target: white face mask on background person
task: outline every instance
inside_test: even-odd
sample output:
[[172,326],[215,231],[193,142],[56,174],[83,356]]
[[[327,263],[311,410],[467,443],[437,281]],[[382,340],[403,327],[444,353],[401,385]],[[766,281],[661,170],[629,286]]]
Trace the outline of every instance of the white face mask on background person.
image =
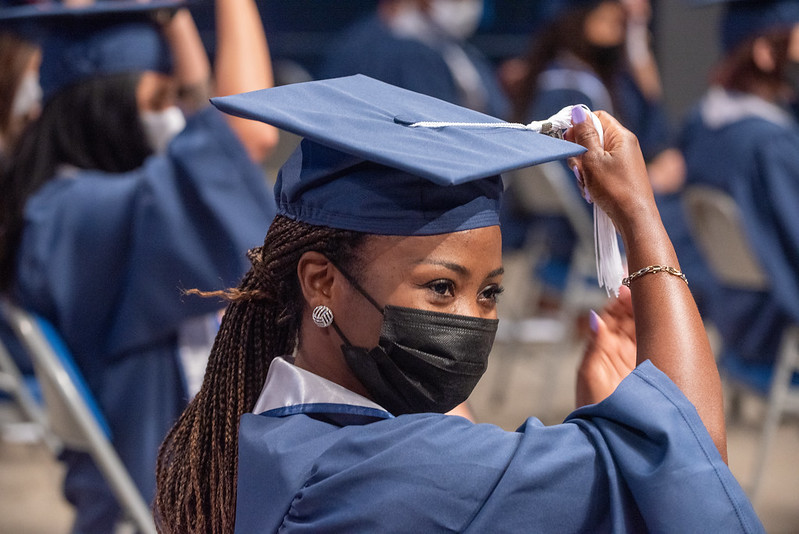
[[186,125],[186,120],[181,110],[176,106],[171,106],[159,111],[144,111],[140,113],[141,120],[147,141],[152,150],[157,154],[165,152],[167,147],[174,137],[184,129]]
[[482,0],[433,0],[430,4],[430,18],[446,35],[457,40],[463,40],[474,34],[478,27],[482,17],[484,5]]
[[40,109],[43,95],[39,80],[38,72],[28,72],[23,77],[16,92],[12,105],[11,114],[13,118],[22,118],[39,109]]

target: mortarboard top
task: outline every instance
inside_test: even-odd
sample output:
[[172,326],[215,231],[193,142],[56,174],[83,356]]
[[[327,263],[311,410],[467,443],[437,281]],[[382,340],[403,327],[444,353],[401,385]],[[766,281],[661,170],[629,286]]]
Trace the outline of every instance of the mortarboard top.
[[423,121],[442,121],[464,123],[505,123],[499,119],[427,96],[393,86],[362,75],[296,84],[212,99],[212,103],[222,111],[238,116],[268,123],[304,137],[301,144],[280,171],[275,188],[279,214],[312,224],[385,235],[431,235],[498,224],[499,203],[502,191],[501,173],[583,153],[584,149],[578,145],[526,130],[454,126],[435,128],[410,127],[412,123]]
[[175,10],[186,3],[176,0],[100,0],[84,6],[72,7],[53,0],[9,6],[7,1],[0,10],[0,26],[15,26],[42,45],[43,53],[40,80],[46,99],[62,88],[94,76],[150,70],[167,73],[171,70],[170,50],[150,14],[160,10]]

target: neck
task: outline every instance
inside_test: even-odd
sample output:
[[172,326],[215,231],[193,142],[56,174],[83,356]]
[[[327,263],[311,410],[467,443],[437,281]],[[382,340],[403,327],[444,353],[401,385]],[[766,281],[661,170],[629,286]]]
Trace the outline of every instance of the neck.
[[369,399],[374,400],[364,387],[351,371],[343,356],[340,348],[342,341],[332,328],[321,329],[304,321],[300,329],[300,341],[294,364],[299,367],[340,385],[351,391]]
[[746,91],[767,101],[776,104],[782,104],[785,100],[786,88],[784,84],[776,81],[768,80],[757,80],[750,84],[745,89]]

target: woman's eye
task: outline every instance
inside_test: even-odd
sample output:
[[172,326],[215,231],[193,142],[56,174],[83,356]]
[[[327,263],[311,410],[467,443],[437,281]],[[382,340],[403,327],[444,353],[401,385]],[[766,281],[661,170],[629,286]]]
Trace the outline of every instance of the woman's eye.
[[437,294],[435,295],[449,297],[454,296],[454,283],[448,280],[438,280],[427,284],[427,288]]
[[484,289],[480,294],[481,300],[488,300],[494,303],[498,301],[499,296],[504,290],[503,286],[493,285]]

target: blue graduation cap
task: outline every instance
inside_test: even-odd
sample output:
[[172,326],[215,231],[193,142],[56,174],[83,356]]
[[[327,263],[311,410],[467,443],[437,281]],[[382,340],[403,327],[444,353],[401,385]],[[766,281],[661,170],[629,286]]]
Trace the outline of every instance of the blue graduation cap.
[[[502,188],[501,173],[583,153],[581,146],[528,130],[504,128],[508,123],[487,115],[378,81],[362,75],[302,83],[212,99],[212,103],[222,111],[245,118],[262,121],[299,135],[305,138],[280,171],[275,188],[278,213],[311,224],[385,235],[432,235],[499,224],[498,213]],[[457,126],[417,127],[413,125],[425,121],[443,121],[461,124]]]
[[721,39],[724,50],[730,52],[749,39],[776,29],[789,28],[799,23],[799,0],[693,0],[694,4],[707,5],[723,3],[726,7],[721,24]]
[[79,7],[72,7],[53,0],[5,6],[0,11],[0,25],[14,25],[39,42],[44,50],[39,82],[47,99],[62,88],[94,76],[149,70],[167,73],[171,71],[171,59],[168,46],[151,16],[154,11],[176,9],[185,3],[177,0],[101,0]]

